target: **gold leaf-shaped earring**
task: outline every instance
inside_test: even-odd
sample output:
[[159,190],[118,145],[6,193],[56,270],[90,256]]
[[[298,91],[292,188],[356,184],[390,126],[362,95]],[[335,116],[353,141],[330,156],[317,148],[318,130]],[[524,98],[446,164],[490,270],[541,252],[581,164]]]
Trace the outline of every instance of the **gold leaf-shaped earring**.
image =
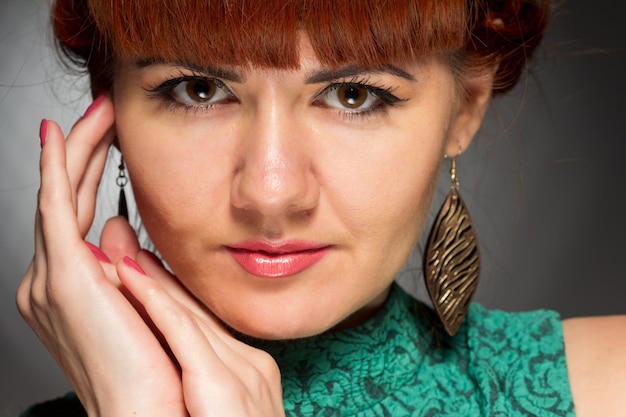
[[451,190],[435,220],[429,236],[424,259],[424,274],[427,288],[435,310],[447,333],[452,337],[456,334],[468,311],[472,297],[478,284],[480,265],[478,242],[471,221],[469,213],[459,193],[459,185],[456,173],[456,158],[451,159]]

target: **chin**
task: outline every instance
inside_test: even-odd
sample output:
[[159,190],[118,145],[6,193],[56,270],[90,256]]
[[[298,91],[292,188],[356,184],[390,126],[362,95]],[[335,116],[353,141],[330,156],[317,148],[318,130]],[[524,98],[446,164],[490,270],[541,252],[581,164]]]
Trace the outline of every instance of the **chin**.
[[274,341],[278,341],[300,339],[317,335],[322,332],[283,331],[277,331],[277,329],[248,329],[240,330],[226,324],[227,327],[236,338],[243,341],[250,339]]
[[236,321],[224,321],[225,326],[238,338],[243,338],[250,337],[255,339],[270,340],[286,340],[299,339],[314,336],[325,332],[334,327],[335,323],[321,323],[312,319],[310,315],[302,315],[307,316],[301,320],[294,319],[294,315],[288,315],[282,314],[279,320],[259,320],[259,314],[255,317],[243,318]]

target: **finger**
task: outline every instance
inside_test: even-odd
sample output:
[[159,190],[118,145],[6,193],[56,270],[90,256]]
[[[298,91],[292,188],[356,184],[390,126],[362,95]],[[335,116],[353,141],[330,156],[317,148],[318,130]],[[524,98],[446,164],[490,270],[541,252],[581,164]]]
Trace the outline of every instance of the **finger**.
[[145,269],[146,274],[159,283],[167,292],[171,296],[180,303],[200,317],[204,317],[206,320],[211,321],[214,326],[219,327],[226,331],[221,322],[184,287],[179,280],[166,269],[158,257],[152,253],[146,250],[142,250],[137,254],[136,261],[144,271]]
[[[41,263],[45,258],[45,244],[43,238],[43,232],[41,226],[41,220],[39,211],[39,207],[41,191],[41,184],[37,194],[37,208],[35,214],[35,228],[34,232],[35,244],[35,257],[32,264],[33,268],[36,268],[36,262]],[[43,147],[47,139],[49,122],[47,119],[43,119],[40,124],[39,133],[41,147],[40,154],[40,183],[41,181],[41,160]]]
[[[48,284],[49,256],[57,262],[65,262],[67,257],[62,252],[88,256],[89,252],[85,250],[86,246],[82,241],[82,236],[76,233],[77,229],[76,212],[72,199],[72,194],[66,169],[66,150],[63,135],[58,125],[52,121],[44,120],[40,129],[42,149],[40,161],[41,185],[38,196],[38,204],[35,225],[35,258],[32,266],[25,277],[19,297],[22,308],[34,311],[32,303],[43,304]],[[28,309],[23,299],[28,292],[31,305]],[[91,246],[90,251],[98,257],[97,248]],[[53,253],[49,254],[48,247],[53,248]],[[72,248],[76,248],[78,252],[73,252]],[[94,261],[92,266],[97,266]]]
[[56,255],[61,255],[65,250],[62,246],[71,245],[78,245],[82,240],[79,235],[71,186],[66,167],[66,161],[65,144],[60,127],[54,121],[48,121],[46,142],[42,150],[40,162],[41,180],[38,203],[38,213],[43,241],[48,259],[54,259]]
[[[171,275],[166,279],[162,275],[160,281],[155,279],[151,276],[145,275],[145,271],[139,265],[139,273],[132,271],[136,277],[126,280],[120,274],[120,279],[136,300],[140,302],[151,319],[161,332],[179,361],[183,360],[179,355],[188,350],[192,343],[188,340],[193,339],[198,343],[210,343],[212,349],[206,350],[203,354],[210,355],[215,354],[223,363],[227,363],[229,368],[240,375],[247,375],[255,365],[253,362],[265,359],[260,357],[264,352],[259,351],[255,354],[257,350],[235,339],[213,315],[199,305],[181,285],[175,282],[175,278]],[[196,367],[197,363],[190,361],[184,363],[190,367]],[[148,268],[162,274],[155,267]],[[181,339],[186,342],[180,344]]]
[[219,339],[244,358],[249,354],[251,347],[233,337],[230,332],[219,319],[193,296],[180,282],[176,277],[166,270],[160,260],[152,253],[143,249],[137,256],[137,262],[150,278],[158,282],[165,290],[170,295],[179,303],[184,306],[200,318],[204,324],[208,325],[211,330]]
[[39,203],[41,191],[39,189],[37,197],[37,206],[35,216],[34,245],[35,251],[32,264],[29,268],[29,272],[35,273],[39,270],[45,270],[46,259],[47,257],[44,238],[41,223],[41,219],[39,207]]
[[94,151],[107,135],[107,132],[112,128],[114,121],[114,113],[112,101],[105,95],[100,95],[92,104],[88,109],[84,116],[77,122],[68,136],[66,143],[67,161],[67,169],[68,175],[73,192],[76,193],[83,179],[85,171],[92,157]]
[[118,266],[118,273],[123,284],[142,306],[162,335],[181,368],[185,402],[191,414],[212,408],[232,404],[232,400],[247,397],[252,401],[245,401],[246,405],[260,402],[263,408],[282,410],[282,391],[278,367],[269,354],[249,347],[245,358],[217,336],[209,324],[195,315],[169,295],[159,282],[147,276],[138,264],[126,257]]
[[[45,271],[47,268],[45,243],[42,231],[40,210],[42,190],[40,185],[37,196],[37,208],[35,214],[35,227],[34,234],[35,252],[32,260],[16,292],[16,303],[19,311],[26,321],[31,323],[35,316],[35,310],[32,304],[35,278],[39,271]],[[48,138],[48,133],[51,122],[43,118],[40,125],[39,134],[41,148],[40,157],[40,177],[43,178],[43,167],[45,164],[43,160],[43,147]]]
[[135,259],[145,273],[164,287],[167,292],[182,304],[190,308],[201,307],[197,300],[183,286],[178,279],[167,270],[160,259],[153,253],[147,250],[143,249],[137,255]]
[[[165,338],[170,348],[179,361],[186,357],[185,350],[193,350],[194,355],[205,358],[214,358],[207,362],[205,371],[217,376],[225,371],[224,365],[218,358],[210,343],[208,343],[192,314],[167,293],[160,283],[148,277],[139,265],[129,258],[124,258],[122,262],[118,263],[118,274],[122,283],[141,305]],[[187,360],[180,364],[186,368],[190,365]],[[186,371],[197,372],[192,367]]]
[[99,184],[102,177],[110,146],[115,138],[115,133],[113,129],[110,129],[102,140],[98,144],[87,164],[83,177],[76,192],[76,197],[77,217],[81,236],[85,236],[91,226],[95,214],[96,198]]
[[134,258],[140,250],[140,246],[135,232],[126,219],[120,216],[116,216],[107,221],[101,233],[100,240],[100,244],[101,248],[116,265],[122,258],[126,256]]
[[[43,244],[46,252],[45,259],[35,265],[37,270],[33,276],[31,287],[31,302],[35,307],[40,306],[41,310],[45,311],[46,301],[52,288],[63,291],[70,290],[76,279],[95,274],[102,274],[102,268],[93,254],[86,246],[79,231],[71,186],[66,169],[66,159],[65,144],[60,127],[55,122],[49,121],[46,141],[41,154],[41,184],[38,208]],[[55,271],[76,271],[66,277],[67,273],[52,273]]]

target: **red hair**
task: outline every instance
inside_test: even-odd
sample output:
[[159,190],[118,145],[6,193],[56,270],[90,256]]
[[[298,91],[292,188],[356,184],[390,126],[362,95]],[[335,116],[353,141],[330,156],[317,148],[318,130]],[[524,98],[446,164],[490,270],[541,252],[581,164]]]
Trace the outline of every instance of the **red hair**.
[[494,94],[505,92],[517,82],[527,61],[543,35],[549,14],[548,0],[235,0],[177,0],[173,1],[133,0],[56,0],[52,12],[53,28],[62,50],[72,63],[90,72],[93,93],[111,86],[113,66],[118,59],[145,59],[158,58],[189,62],[198,65],[209,63],[219,65],[294,68],[298,66],[298,37],[301,32],[307,35],[321,63],[329,67],[350,64],[371,68],[390,63],[410,62],[421,56],[434,53],[448,53],[461,70],[477,70],[499,66],[494,81]]

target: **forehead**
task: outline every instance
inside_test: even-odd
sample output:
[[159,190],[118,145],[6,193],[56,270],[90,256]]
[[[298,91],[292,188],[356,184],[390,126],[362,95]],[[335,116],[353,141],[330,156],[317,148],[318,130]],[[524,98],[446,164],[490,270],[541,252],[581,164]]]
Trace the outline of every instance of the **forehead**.
[[[224,66],[293,69],[301,64],[301,54],[312,53],[323,67],[337,67],[349,64],[370,68],[374,68],[387,63],[407,63],[432,53],[458,50],[462,46],[466,21],[465,1],[459,0],[400,0],[388,1],[366,0],[231,0],[225,1],[203,0],[179,0],[175,2],[112,0],[91,0],[92,15],[105,43],[118,59],[126,60],[155,59]],[[308,45],[303,48],[302,35],[308,40]]]

